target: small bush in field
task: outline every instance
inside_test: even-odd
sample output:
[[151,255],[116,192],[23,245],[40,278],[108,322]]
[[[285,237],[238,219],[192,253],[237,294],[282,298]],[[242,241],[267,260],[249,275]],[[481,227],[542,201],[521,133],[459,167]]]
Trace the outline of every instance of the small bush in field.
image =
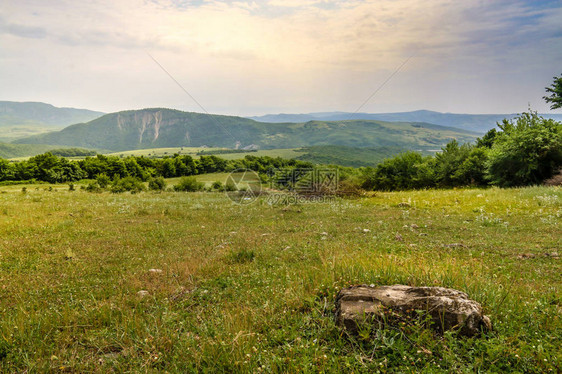
[[84,189],[89,192],[101,192],[102,190],[99,185],[97,181],[93,180],[95,181],[91,181],[85,186],[87,187],[81,187]]
[[158,177],[154,178],[151,178],[148,183],[148,186],[149,190],[156,191],[161,191],[165,190],[166,186],[166,182],[164,178],[162,177]]
[[231,192],[233,191],[237,191],[237,190],[236,186],[232,180],[230,180],[226,183],[225,187],[225,191]]
[[111,182],[111,179],[105,174],[98,174],[96,178],[97,184],[98,184],[100,188],[104,189],[108,187]]
[[113,183],[111,187],[111,193],[121,193],[129,191],[133,194],[146,190],[146,188],[142,181],[136,178],[128,176],[130,177],[120,178],[122,179],[116,179]]
[[204,187],[204,183],[200,182],[197,181],[195,177],[191,176],[189,177],[182,177],[178,183],[174,187],[174,191],[183,192],[190,192],[201,191]]
[[224,189],[223,183],[220,181],[214,181],[211,187],[212,190],[223,191]]

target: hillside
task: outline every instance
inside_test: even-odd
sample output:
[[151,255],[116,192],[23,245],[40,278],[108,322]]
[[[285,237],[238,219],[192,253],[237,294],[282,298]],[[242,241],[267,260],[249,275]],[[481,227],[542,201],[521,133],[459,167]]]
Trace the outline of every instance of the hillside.
[[14,139],[35,135],[55,130],[60,130],[66,126],[80,122],[90,121],[103,115],[104,113],[82,109],[68,108],[61,108],[55,107],[49,104],[37,102],[22,102],[0,101],[0,141],[10,141]]
[[204,146],[215,147],[240,148],[256,146],[267,149],[278,148],[293,148],[316,145],[338,145],[356,147],[398,147],[408,149],[437,149],[455,137],[460,142],[473,142],[477,134],[457,129],[424,123],[390,122],[362,120],[340,121],[311,121],[304,123],[264,123],[241,117],[201,114],[168,109],[154,108],[108,114],[89,122],[70,126],[60,131],[21,139],[14,142],[21,144],[46,144],[90,148],[101,148],[116,151],[150,148],[175,147],[195,147]]
[[[262,116],[248,117],[255,120],[272,123],[293,122],[302,122],[314,120],[331,121],[338,121],[350,119],[356,119],[386,121],[423,122],[452,127],[476,132],[483,133],[495,127],[496,123],[501,121],[505,118],[514,118],[518,114],[464,114],[446,113],[424,110],[417,111],[390,113],[358,113],[334,112],[328,112],[301,114],[270,114]],[[546,118],[551,118],[558,121],[562,121],[562,114],[540,114]]]
[[56,148],[56,146],[49,145],[35,144],[17,144],[1,143],[0,141],[0,158],[6,158],[4,159],[13,158],[33,156],[49,151]]
[[66,108],[60,108],[49,104],[37,102],[22,102],[0,101],[0,126],[8,126],[21,125],[38,124],[50,126],[66,126],[81,122],[90,121],[103,115],[104,113],[84,109]]
[[299,150],[305,153],[294,158],[299,160],[312,162],[316,164],[331,164],[354,167],[363,167],[367,166],[374,167],[385,159],[392,157],[404,151],[405,150],[398,147],[354,147],[330,145],[318,146],[305,147]]

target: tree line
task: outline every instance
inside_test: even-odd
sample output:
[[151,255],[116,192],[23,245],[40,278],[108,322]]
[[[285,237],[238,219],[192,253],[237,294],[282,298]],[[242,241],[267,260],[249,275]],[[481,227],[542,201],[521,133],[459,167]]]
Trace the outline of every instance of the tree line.
[[562,166],[562,123],[541,117],[535,112],[529,111],[512,120],[505,119],[495,128],[489,131],[474,144],[460,144],[454,139],[434,156],[424,156],[415,152],[407,152],[386,160],[375,167],[364,172],[362,187],[371,190],[401,190],[443,187],[486,186],[514,187],[539,184],[556,174]]
[[234,160],[226,160],[213,155],[209,156],[201,156],[197,159],[190,156],[177,154],[160,159],[154,159],[142,156],[130,156],[123,158],[98,154],[94,157],[87,157],[81,160],[72,161],[48,152],[23,161],[13,162],[0,158],[0,181],[42,181],[50,183],[68,183],[86,179],[96,179],[101,175],[111,180],[131,177],[141,181],[147,181],[154,177],[170,178],[220,172],[228,172],[240,169],[249,169],[264,175],[270,169],[290,168],[312,168],[313,164],[309,162],[287,159],[248,155],[244,159]]

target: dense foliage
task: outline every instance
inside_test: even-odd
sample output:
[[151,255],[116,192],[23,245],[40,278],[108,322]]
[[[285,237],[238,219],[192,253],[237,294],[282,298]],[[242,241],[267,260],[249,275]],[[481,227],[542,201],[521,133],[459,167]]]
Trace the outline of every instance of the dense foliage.
[[550,119],[545,119],[532,112],[522,114],[514,120],[505,120],[498,125],[499,130],[493,129],[480,138],[475,145],[465,144],[461,145],[454,139],[433,157],[422,157],[420,153],[408,152],[386,160],[366,174],[363,185],[377,190],[395,190],[440,187],[452,187],[498,185],[502,187],[519,186],[538,184],[549,178],[562,167],[562,124]]
[[248,155],[243,159],[235,160],[226,160],[213,155],[209,156],[202,156],[196,159],[188,155],[177,155],[160,159],[155,159],[131,156],[124,158],[113,156],[98,155],[77,161],[70,161],[65,158],[56,156],[51,153],[46,153],[31,158],[25,161],[13,162],[0,158],[0,181],[9,181],[32,180],[54,183],[64,183],[76,181],[83,179],[94,179],[101,188],[107,187],[111,181],[128,177],[132,177],[142,181],[147,181],[154,177],[161,177],[168,178],[220,172],[228,172],[240,169],[247,169],[265,174],[269,169],[290,168],[294,167],[303,168],[312,168],[313,164],[302,161],[268,157],[268,156],[259,157]]

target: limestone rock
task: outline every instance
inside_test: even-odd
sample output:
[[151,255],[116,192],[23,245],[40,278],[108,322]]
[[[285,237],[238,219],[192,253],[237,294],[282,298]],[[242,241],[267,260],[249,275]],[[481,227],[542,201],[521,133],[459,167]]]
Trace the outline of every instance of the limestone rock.
[[489,318],[482,314],[482,309],[480,304],[468,298],[467,294],[457,290],[440,287],[414,287],[399,285],[373,287],[366,285],[360,285],[340,290],[336,300],[336,322],[350,331],[356,331],[358,323],[362,321],[376,320],[380,321],[386,309],[404,317],[416,317],[419,310],[427,312],[431,319],[433,327],[439,332],[455,329],[459,329],[460,335],[473,336],[479,334],[481,330],[490,330],[492,326]]

